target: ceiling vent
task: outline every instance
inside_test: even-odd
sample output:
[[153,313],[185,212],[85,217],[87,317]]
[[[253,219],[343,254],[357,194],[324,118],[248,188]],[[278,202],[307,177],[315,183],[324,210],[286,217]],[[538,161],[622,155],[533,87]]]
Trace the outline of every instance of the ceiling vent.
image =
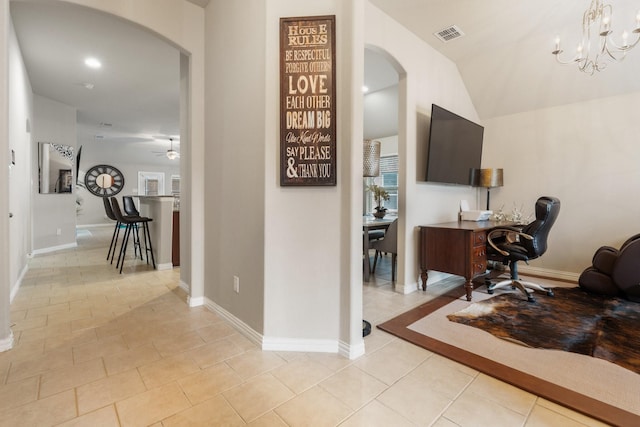
[[434,34],[438,39],[445,43],[449,42],[453,40],[461,37],[465,35],[456,25],[452,25],[436,32]]

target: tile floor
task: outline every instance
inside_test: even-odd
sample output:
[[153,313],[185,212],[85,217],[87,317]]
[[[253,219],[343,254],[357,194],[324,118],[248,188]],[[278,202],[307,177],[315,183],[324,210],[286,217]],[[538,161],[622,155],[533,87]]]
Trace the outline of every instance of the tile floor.
[[[203,308],[188,308],[184,292],[177,287],[179,271],[153,271],[140,261],[127,260],[122,276],[105,259],[111,228],[81,233],[78,248],[34,257],[11,309],[16,346],[0,355],[0,426],[331,426],[593,426],[602,424],[441,357],[376,329],[365,339],[366,355],[352,361],[334,354],[267,352],[260,350],[219,317]],[[445,286],[432,286],[427,293],[418,292],[405,296],[392,292],[388,263],[385,259],[371,282],[363,285],[365,318],[376,325],[447,290]]]

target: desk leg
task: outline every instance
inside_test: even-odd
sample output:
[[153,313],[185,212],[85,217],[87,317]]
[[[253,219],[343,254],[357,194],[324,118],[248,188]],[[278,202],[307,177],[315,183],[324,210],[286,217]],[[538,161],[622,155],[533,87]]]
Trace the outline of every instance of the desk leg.
[[428,274],[426,269],[422,269],[421,271],[422,289],[424,291],[426,291],[427,285]]
[[467,301],[471,301],[472,299],[472,292],[474,288],[472,280],[472,277],[465,282],[464,286],[466,293],[466,297]]

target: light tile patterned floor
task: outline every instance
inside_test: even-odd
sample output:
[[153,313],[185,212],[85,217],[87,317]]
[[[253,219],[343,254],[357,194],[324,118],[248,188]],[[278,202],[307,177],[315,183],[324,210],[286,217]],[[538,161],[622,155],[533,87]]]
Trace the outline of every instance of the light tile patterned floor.
[[[375,329],[365,340],[367,354],[354,362],[333,354],[264,352],[257,348],[219,317],[203,308],[188,308],[185,295],[178,287],[179,271],[152,271],[144,262],[127,259],[122,276],[105,260],[111,229],[104,228],[80,234],[78,248],[35,257],[11,308],[16,347],[0,355],[0,426],[263,426],[560,426],[603,425]],[[371,282],[363,285],[365,318],[376,325],[447,290],[445,285],[404,296],[391,291],[389,261],[385,259]]]

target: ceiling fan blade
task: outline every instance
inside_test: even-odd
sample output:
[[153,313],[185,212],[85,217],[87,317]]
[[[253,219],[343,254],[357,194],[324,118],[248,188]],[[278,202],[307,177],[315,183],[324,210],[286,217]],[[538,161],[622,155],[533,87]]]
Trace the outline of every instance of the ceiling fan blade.
[[180,141],[180,137],[179,136],[161,135],[156,135],[152,137],[157,140],[164,140],[169,141],[171,140],[176,141]]

